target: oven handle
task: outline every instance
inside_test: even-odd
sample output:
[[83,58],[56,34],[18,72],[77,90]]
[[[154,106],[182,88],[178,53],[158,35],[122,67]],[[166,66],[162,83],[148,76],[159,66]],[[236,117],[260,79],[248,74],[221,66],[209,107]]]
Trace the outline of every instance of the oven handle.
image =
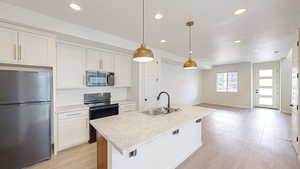
[[101,110],[109,108],[118,108],[118,105],[108,105],[106,106],[102,106],[90,107],[90,111],[99,110]]

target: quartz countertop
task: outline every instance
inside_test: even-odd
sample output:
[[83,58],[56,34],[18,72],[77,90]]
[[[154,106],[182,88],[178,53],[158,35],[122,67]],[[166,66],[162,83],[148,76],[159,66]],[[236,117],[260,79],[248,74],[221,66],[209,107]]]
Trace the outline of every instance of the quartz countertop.
[[86,105],[82,104],[77,104],[79,105],[72,105],[60,106],[56,107],[56,113],[64,113],[72,111],[88,110],[90,108]]
[[197,106],[188,105],[172,105],[171,108],[180,108],[182,111],[175,112],[168,114],[153,116],[149,115],[139,112],[129,112],[125,114],[98,119],[90,121],[90,124],[94,126],[98,133],[111,143],[115,148],[123,154],[127,153],[134,150],[140,146],[154,139],[164,133],[177,128],[183,125],[198,119],[202,118],[215,111],[216,110]]

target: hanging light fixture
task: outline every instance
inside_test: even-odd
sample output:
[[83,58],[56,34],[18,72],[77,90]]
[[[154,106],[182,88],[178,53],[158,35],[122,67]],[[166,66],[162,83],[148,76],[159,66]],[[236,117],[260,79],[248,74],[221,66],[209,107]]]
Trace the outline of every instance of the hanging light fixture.
[[143,16],[142,23],[142,43],[140,47],[141,48],[136,49],[136,50],[133,56],[133,60],[137,62],[149,62],[154,60],[154,56],[152,51],[151,50],[146,48],[145,44],[144,40],[145,42],[145,20],[144,22],[145,18],[145,9],[144,0],[141,2],[143,2],[143,6],[142,10],[143,8],[143,13],[142,18]]
[[193,60],[192,59],[192,41],[191,32],[191,28],[194,24],[194,22],[192,21],[190,21],[186,23],[186,26],[190,27],[189,28],[189,58],[184,64],[184,66],[183,64],[184,69],[196,69],[198,68],[197,63]]

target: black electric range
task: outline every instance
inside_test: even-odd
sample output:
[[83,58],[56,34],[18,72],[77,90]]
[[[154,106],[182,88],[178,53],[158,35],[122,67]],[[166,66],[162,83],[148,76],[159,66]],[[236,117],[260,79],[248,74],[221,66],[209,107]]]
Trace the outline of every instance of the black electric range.
[[[119,111],[118,104],[111,104],[111,94],[109,93],[93,93],[91,94],[84,94],[84,104],[88,105],[89,107],[89,119],[92,120],[100,118],[102,118],[119,114],[118,109]],[[89,125],[90,131],[90,136],[89,143],[93,143],[96,142],[96,133],[97,133],[93,126]]]

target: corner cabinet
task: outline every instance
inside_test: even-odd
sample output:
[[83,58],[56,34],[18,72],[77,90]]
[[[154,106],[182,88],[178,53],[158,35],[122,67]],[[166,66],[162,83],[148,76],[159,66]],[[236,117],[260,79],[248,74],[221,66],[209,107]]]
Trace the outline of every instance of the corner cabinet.
[[55,66],[55,38],[52,38],[31,33],[13,30],[13,29],[0,28],[0,49],[1,47],[0,56],[0,62],[10,64],[20,64],[38,66]]
[[129,56],[121,56],[119,55],[115,57],[115,87],[129,87],[133,84],[131,84],[132,72],[132,58]]
[[67,44],[64,44],[60,43],[58,44],[57,45],[57,88],[61,89],[68,88],[81,88],[85,87],[85,49],[80,47]]

